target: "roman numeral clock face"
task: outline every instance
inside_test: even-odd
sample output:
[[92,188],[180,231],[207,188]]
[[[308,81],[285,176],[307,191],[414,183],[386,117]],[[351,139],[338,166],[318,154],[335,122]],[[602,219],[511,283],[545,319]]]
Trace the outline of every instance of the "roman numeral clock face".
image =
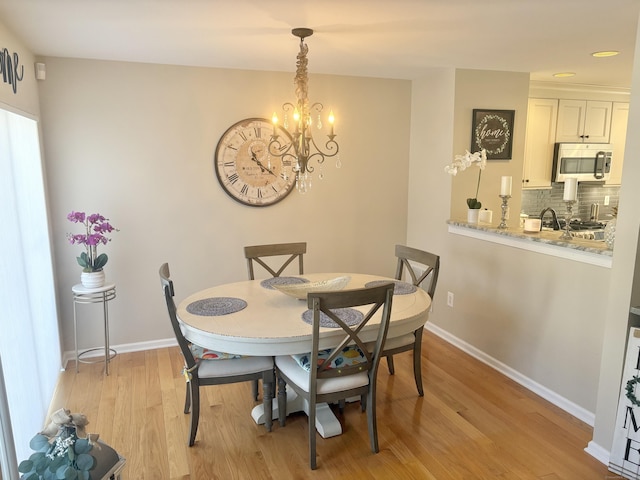
[[[295,173],[293,172],[291,160],[269,154],[268,146],[273,132],[273,125],[268,119],[252,118],[243,120],[231,126],[222,136],[217,145],[215,155],[215,169],[217,178],[225,192],[238,202],[251,206],[268,206],[280,201],[290,193],[295,183]],[[279,140],[284,150],[290,143],[291,138],[287,131],[278,127]]]

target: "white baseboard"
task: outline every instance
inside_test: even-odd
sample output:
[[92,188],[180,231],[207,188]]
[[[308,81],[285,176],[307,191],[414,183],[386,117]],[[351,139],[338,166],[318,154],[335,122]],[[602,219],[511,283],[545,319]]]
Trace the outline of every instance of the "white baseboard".
[[604,464],[608,466],[610,459],[610,451],[604,448],[596,443],[592,439],[588,444],[584,451]]
[[[114,345],[110,345],[110,347],[119,353],[125,353],[150,350],[161,348],[176,346],[178,345],[175,337],[167,339],[163,339],[152,341],[148,341],[126,344]],[[62,364],[64,369],[66,369],[68,362],[75,360],[75,351],[66,351],[63,355]],[[87,353],[83,358],[94,357],[99,357],[104,355],[103,351],[97,349]]]
[[594,426],[595,418],[595,414],[583,408],[543,386],[501,362],[481,351],[475,347],[452,335],[434,324],[427,322],[426,328],[430,331],[458,348],[491,367],[533,392],[591,426]]

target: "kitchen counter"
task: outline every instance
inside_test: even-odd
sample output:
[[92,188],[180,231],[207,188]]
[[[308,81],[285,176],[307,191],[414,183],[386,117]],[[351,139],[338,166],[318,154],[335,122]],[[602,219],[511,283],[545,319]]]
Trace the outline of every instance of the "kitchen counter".
[[465,221],[455,220],[447,220],[449,233],[462,235],[513,247],[568,259],[592,264],[608,268],[611,267],[613,252],[608,249],[604,241],[598,241],[581,239],[561,240],[562,231],[544,231],[532,233],[525,233],[522,228],[516,228],[498,229],[496,225],[480,223],[476,224],[471,224]]

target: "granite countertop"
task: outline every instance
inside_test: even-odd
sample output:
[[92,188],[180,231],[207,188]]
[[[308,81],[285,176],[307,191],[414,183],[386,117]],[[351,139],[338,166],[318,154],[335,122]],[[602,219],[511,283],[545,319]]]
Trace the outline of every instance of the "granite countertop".
[[491,234],[500,235],[526,241],[558,246],[574,250],[581,251],[604,256],[612,257],[613,252],[607,248],[606,243],[602,241],[588,240],[576,238],[569,240],[561,240],[562,231],[548,231],[544,230],[540,232],[530,233],[525,233],[522,228],[516,228],[498,229],[496,225],[482,223],[472,224],[465,221],[451,219],[447,221],[449,225],[471,229]]

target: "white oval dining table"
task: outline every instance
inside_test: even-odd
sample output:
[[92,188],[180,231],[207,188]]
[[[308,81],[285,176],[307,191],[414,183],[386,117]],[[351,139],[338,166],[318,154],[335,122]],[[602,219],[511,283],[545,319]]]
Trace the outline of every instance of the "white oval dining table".
[[[223,284],[202,290],[189,296],[178,304],[177,315],[185,337],[191,342],[209,349],[240,355],[271,356],[305,353],[311,350],[312,327],[301,318],[307,309],[307,302],[287,295],[271,287],[268,279]],[[397,287],[408,286],[409,290],[394,294],[388,338],[409,334],[427,322],[431,302],[429,295],[421,288],[414,289],[408,284],[399,281]],[[328,280],[342,276],[351,277],[345,289],[361,288],[372,282],[381,281],[398,282],[390,278],[374,275],[347,273],[315,273],[294,276],[313,282]],[[231,313],[213,315],[195,311],[192,307],[200,302],[217,299],[229,299],[242,304],[242,308]],[[316,427],[324,438],[341,434],[340,424],[327,405],[318,406]],[[341,329],[321,328],[320,348],[327,348],[337,343]],[[304,402],[289,389],[287,409],[289,413],[308,409]],[[375,341],[379,321],[374,317],[364,329],[363,337],[368,341]],[[262,405],[257,405],[251,414],[257,423],[264,423]],[[274,402],[273,419],[278,418],[277,402]]]

